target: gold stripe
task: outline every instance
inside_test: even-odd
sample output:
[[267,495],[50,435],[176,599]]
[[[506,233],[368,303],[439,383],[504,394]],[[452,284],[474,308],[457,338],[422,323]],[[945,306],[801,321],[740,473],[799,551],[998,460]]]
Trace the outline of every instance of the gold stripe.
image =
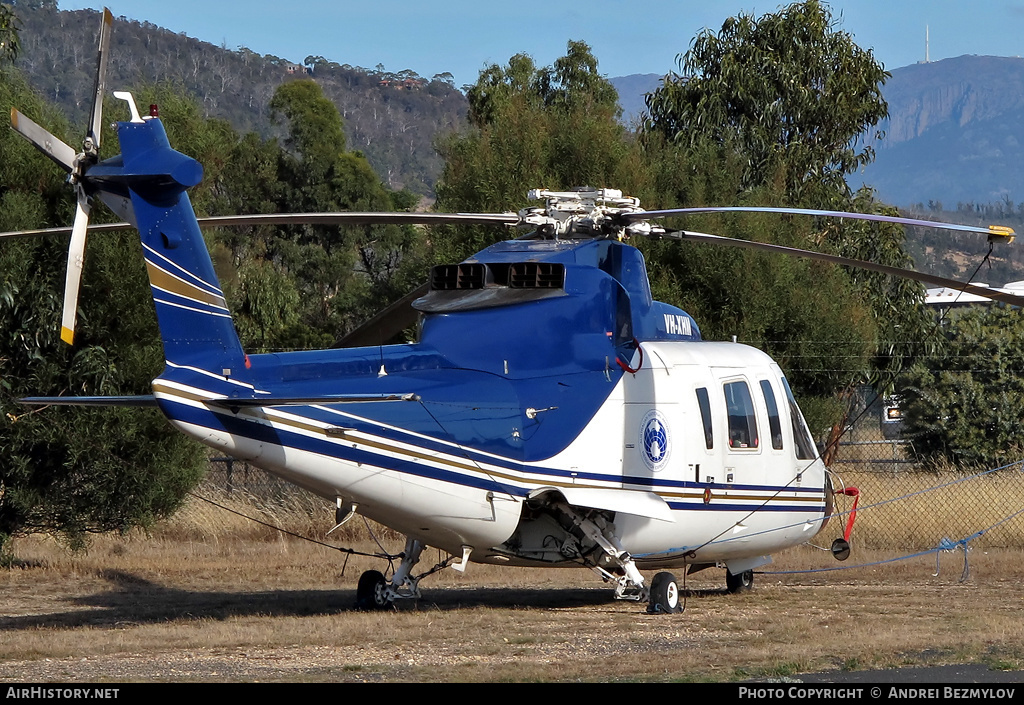
[[147,259],[146,263],[151,285],[191,300],[226,309],[227,305],[224,298],[173,276]]
[[[424,460],[463,470],[483,473],[491,477],[522,483],[531,481],[522,476],[483,468],[478,465],[469,464],[389,445],[383,442],[375,441],[348,435],[351,431],[342,431],[342,436],[328,435],[328,428],[301,421],[285,418],[276,417],[269,419],[274,423],[326,436],[335,440],[341,439],[353,442],[357,445],[391,452],[398,455]],[[824,502],[824,496],[790,497],[774,496],[768,497],[753,495],[717,495],[712,499],[787,502]],[[154,383],[153,389],[172,396],[180,396],[193,401],[205,402],[211,399]],[[581,484],[551,479],[543,479],[544,486],[604,489],[618,489],[601,485]],[[654,492],[664,499],[703,499],[703,493],[677,492]],[[260,418],[253,410],[243,409],[236,415]],[[524,470],[523,474],[527,474],[530,470]]]
[[[715,493],[712,498],[713,500],[734,501],[773,501],[796,502],[820,502],[824,501],[823,495],[805,495],[793,497],[789,497],[781,496],[777,493],[771,496],[755,495],[745,495],[721,494]],[[703,492],[699,493],[693,493],[661,492],[658,496],[682,499],[699,499],[703,500],[704,496]],[[771,492],[771,490],[765,490],[765,492]]]

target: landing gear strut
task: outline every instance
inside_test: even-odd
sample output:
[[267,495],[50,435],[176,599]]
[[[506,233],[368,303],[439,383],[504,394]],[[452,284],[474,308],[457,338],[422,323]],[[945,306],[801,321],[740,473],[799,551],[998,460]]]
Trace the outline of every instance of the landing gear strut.
[[624,548],[618,538],[614,524],[598,513],[583,515],[570,505],[558,503],[553,506],[570,519],[581,532],[603,550],[602,563],[614,566],[619,574],[614,573],[598,564],[587,564],[606,581],[615,583],[615,599],[643,602],[649,598],[650,592],[632,557]]
[[360,576],[356,593],[356,610],[378,610],[391,608],[397,599],[417,599],[422,597],[418,587],[419,577],[413,577],[410,572],[418,562],[425,544],[417,539],[407,538],[405,548],[401,556],[401,561],[390,582],[377,570],[366,571]]

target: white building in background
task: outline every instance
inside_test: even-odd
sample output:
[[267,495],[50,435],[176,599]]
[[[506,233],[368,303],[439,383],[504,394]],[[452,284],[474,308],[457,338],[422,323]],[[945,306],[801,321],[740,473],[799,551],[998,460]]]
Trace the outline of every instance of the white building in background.
[[[926,289],[926,305],[944,308],[973,304],[982,304],[993,303],[990,298],[945,287]],[[994,291],[1020,295],[1024,295],[1024,281],[1008,282],[1004,287],[994,287]],[[991,288],[987,283],[972,282],[974,286]]]

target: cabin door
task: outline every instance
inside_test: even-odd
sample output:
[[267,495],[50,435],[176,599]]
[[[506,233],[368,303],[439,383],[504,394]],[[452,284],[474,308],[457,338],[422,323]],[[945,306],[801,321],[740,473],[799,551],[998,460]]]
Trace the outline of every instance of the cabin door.
[[685,464],[685,415],[680,405],[674,378],[663,366],[657,367],[645,362],[646,366],[634,375],[628,375],[625,386],[623,470],[623,485],[632,488],[653,490],[666,481],[678,481],[683,479],[681,469]]

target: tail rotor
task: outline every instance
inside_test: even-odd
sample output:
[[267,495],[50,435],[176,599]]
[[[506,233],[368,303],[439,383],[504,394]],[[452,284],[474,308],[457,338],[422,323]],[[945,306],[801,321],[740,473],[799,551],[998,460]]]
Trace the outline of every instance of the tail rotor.
[[73,343],[79,293],[84,263],[84,254],[91,207],[91,198],[88,173],[91,167],[98,164],[102,125],[102,105],[105,88],[106,67],[113,19],[109,9],[103,8],[98,54],[98,68],[94,92],[94,99],[88,128],[80,153],[13,108],[11,114],[12,127],[69,174],[68,180],[74,186],[76,194],[76,212],[70,241],[65,281],[64,298],[61,326],[61,338],[69,345]]

